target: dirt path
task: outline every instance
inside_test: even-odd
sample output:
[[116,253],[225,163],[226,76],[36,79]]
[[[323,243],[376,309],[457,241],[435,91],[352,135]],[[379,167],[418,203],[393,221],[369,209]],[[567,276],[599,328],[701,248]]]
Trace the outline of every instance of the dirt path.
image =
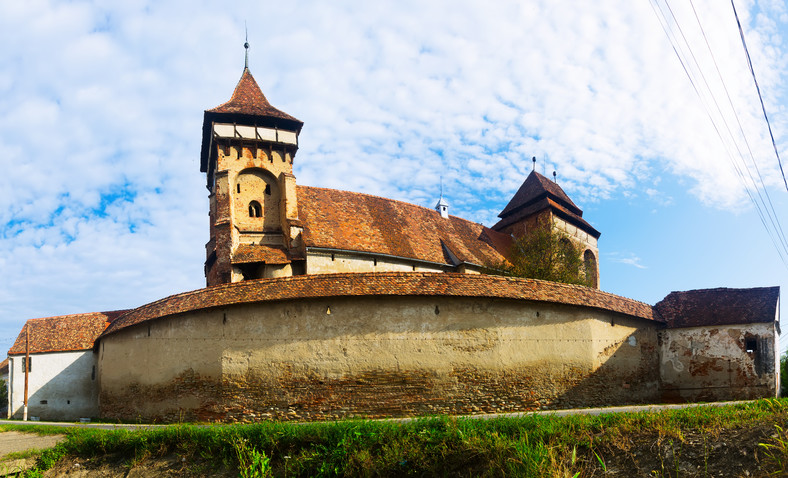
[[0,459],[6,455],[13,452],[20,452],[32,449],[43,449],[52,447],[65,438],[61,435],[40,436],[35,434],[22,433],[13,431],[9,431],[0,433]]
[[17,431],[9,431],[5,432],[0,432],[0,476],[6,476],[15,474],[23,470],[30,468],[35,462],[35,458],[19,459],[6,459],[5,457],[10,453],[16,453],[36,449],[40,450],[52,447],[65,438],[63,435],[55,435],[41,436],[34,434],[15,432]]

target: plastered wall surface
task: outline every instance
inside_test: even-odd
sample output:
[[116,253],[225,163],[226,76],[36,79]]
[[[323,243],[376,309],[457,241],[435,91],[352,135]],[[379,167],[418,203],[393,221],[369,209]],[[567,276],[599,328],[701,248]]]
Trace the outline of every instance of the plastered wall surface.
[[108,419],[252,421],[263,418],[290,419],[330,419],[353,416],[376,417],[440,413],[482,413],[653,401],[659,394],[657,329],[646,321],[588,308],[517,300],[399,297],[382,296],[307,300],[241,305],[197,311],[143,323],[102,338],[99,362],[101,415]]
[[728,325],[720,327],[697,327],[666,329],[661,332],[661,378],[663,390],[662,399],[666,401],[708,401],[757,398],[776,395],[779,380],[777,362],[777,343],[774,323],[758,323],[743,325]]
[[[29,375],[28,396],[28,417],[38,417],[44,420],[52,419],[63,420],[77,420],[84,417],[98,417],[97,382],[94,377],[95,357],[93,351],[77,351],[36,354],[31,354],[31,367]],[[22,364],[24,356],[11,356],[9,369],[12,376],[9,400],[9,411],[14,418],[21,419],[23,415],[24,393],[24,368]]]
[[352,272],[413,272],[441,272],[447,267],[437,264],[431,266],[426,263],[407,262],[406,260],[399,260],[383,258],[376,258],[366,255],[357,255],[350,253],[307,252],[307,274],[314,274]]

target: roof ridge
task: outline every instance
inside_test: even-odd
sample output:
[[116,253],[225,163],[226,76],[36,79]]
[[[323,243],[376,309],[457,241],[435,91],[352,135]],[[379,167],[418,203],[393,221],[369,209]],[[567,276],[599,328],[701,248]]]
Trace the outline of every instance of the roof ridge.
[[[316,186],[301,185],[297,185],[297,188],[319,189],[329,191],[365,196],[372,198],[384,200],[388,202],[394,202],[422,209],[431,213],[440,214],[435,209],[410,202],[407,201],[389,198],[373,194],[339,189]],[[454,215],[449,215],[449,217],[466,223],[479,225],[486,228],[483,224],[479,223]]]
[[77,313],[61,315],[56,315],[52,316],[27,319],[25,323],[33,321],[39,321],[55,319],[71,318],[76,317],[91,315],[107,315],[114,312],[128,312],[135,309],[122,309],[110,311],[92,312]]
[[660,322],[651,305],[645,303],[588,287],[533,279],[477,274],[434,272],[390,272],[348,272],[328,274],[317,274],[252,280],[220,285],[174,295],[139,308],[113,323],[103,331],[99,338],[117,331],[146,321],[196,310],[210,309],[232,305],[284,300],[321,299],[336,297],[387,296],[494,297],[571,305],[609,311]]

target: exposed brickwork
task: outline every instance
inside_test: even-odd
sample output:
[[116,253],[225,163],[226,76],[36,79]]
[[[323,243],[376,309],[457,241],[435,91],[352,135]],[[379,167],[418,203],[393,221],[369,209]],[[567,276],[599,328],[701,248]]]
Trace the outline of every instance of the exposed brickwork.
[[[445,376],[422,370],[400,371],[369,371],[350,376],[332,379],[285,370],[274,380],[264,380],[252,375],[244,377],[226,377],[222,380],[209,379],[188,371],[165,386],[143,386],[131,384],[119,395],[101,392],[101,417],[108,419],[170,422],[193,421],[252,422],[262,420],[333,420],[345,418],[379,418],[450,414],[502,413],[585,406],[645,403],[656,399],[658,391],[654,384],[655,364],[651,363],[650,371],[625,377],[603,371],[595,373],[572,367],[556,368],[534,367],[497,373],[469,368],[455,369]],[[180,407],[184,399],[200,404],[195,407]]]
[[234,304],[273,301],[289,299],[354,296],[437,296],[507,298],[540,301],[601,309],[650,320],[659,320],[653,316],[652,307],[644,303],[585,287],[531,279],[452,273],[389,273],[357,273],[313,275],[254,280],[222,285],[171,296],[133,310],[112,323],[105,331],[105,335],[142,322],[188,311]]
[[26,354],[26,332],[29,328],[29,353],[67,351],[88,350],[92,348],[96,339],[105,329],[108,324],[119,316],[129,311],[122,310],[118,311],[77,314],[28,320],[8,353],[10,355]]

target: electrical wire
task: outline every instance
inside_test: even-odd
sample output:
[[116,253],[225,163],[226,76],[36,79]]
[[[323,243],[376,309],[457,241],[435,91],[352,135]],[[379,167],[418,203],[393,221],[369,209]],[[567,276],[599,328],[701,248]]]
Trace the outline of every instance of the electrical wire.
[[[731,109],[738,125],[741,136],[746,146],[751,162],[755,169],[762,188],[758,189],[758,187],[748,168],[748,174],[755,187],[762,202],[764,198],[760,196],[760,189],[763,189],[764,194],[768,202],[768,206],[767,213],[772,210],[773,214],[769,214],[769,218],[773,225],[783,246],[788,252],[788,240],[787,240],[775,210],[769,193],[762,176],[753,152],[743,127],[738,113],[733,103],[731,96],[717,62],[716,58],[708,40],[706,33],[695,8],[693,1],[689,1],[692,8],[696,21],[704,39],[705,44],[713,62],[720,82],[726,94]],[[773,146],[776,153],[777,151],[773,136],[771,136]],[[737,23],[741,34],[741,25],[736,14]],[[718,107],[721,116],[727,127],[727,122]],[[752,66],[749,60],[749,54],[747,53],[748,62],[752,73]],[[757,86],[756,80],[756,86],[760,98],[760,90]],[[761,104],[763,109],[763,101],[761,97]],[[771,127],[769,126],[770,136],[771,134]],[[729,134],[733,135],[729,129]]]
[[786,189],[788,192],[788,185],[779,154],[773,134],[770,122],[768,118],[760,89],[754,70],[742,27],[733,0],[731,0],[732,7],[737,24],[740,36],[749,68],[753,79],[763,112],[764,118],[766,122],[774,150]]
[[[723,78],[720,72],[704,31],[693,5],[693,10],[715,64],[720,81],[724,87],[753,164],[756,170],[761,188],[752,173],[721,108],[713,92],[674,12],[667,0],[662,0],[683,40],[683,44],[670,27],[671,23],[659,0],[650,0],[650,4],[680,63],[713,126],[744,189],[754,206],[763,225],[784,265],[788,268],[788,243],[768,193],[751,149]],[[714,118],[708,103],[713,103],[728,133],[727,140]],[[707,90],[701,90],[692,72],[693,64]],[[739,164],[728,142],[733,144],[741,161],[743,169]],[[709,100],[704,98],[704,92],[708,94]],[[689,53],[682,54],[685,48]],[[748,184],[755,190],[755,195]],[[764,194],[760,194],[763,188]]]

